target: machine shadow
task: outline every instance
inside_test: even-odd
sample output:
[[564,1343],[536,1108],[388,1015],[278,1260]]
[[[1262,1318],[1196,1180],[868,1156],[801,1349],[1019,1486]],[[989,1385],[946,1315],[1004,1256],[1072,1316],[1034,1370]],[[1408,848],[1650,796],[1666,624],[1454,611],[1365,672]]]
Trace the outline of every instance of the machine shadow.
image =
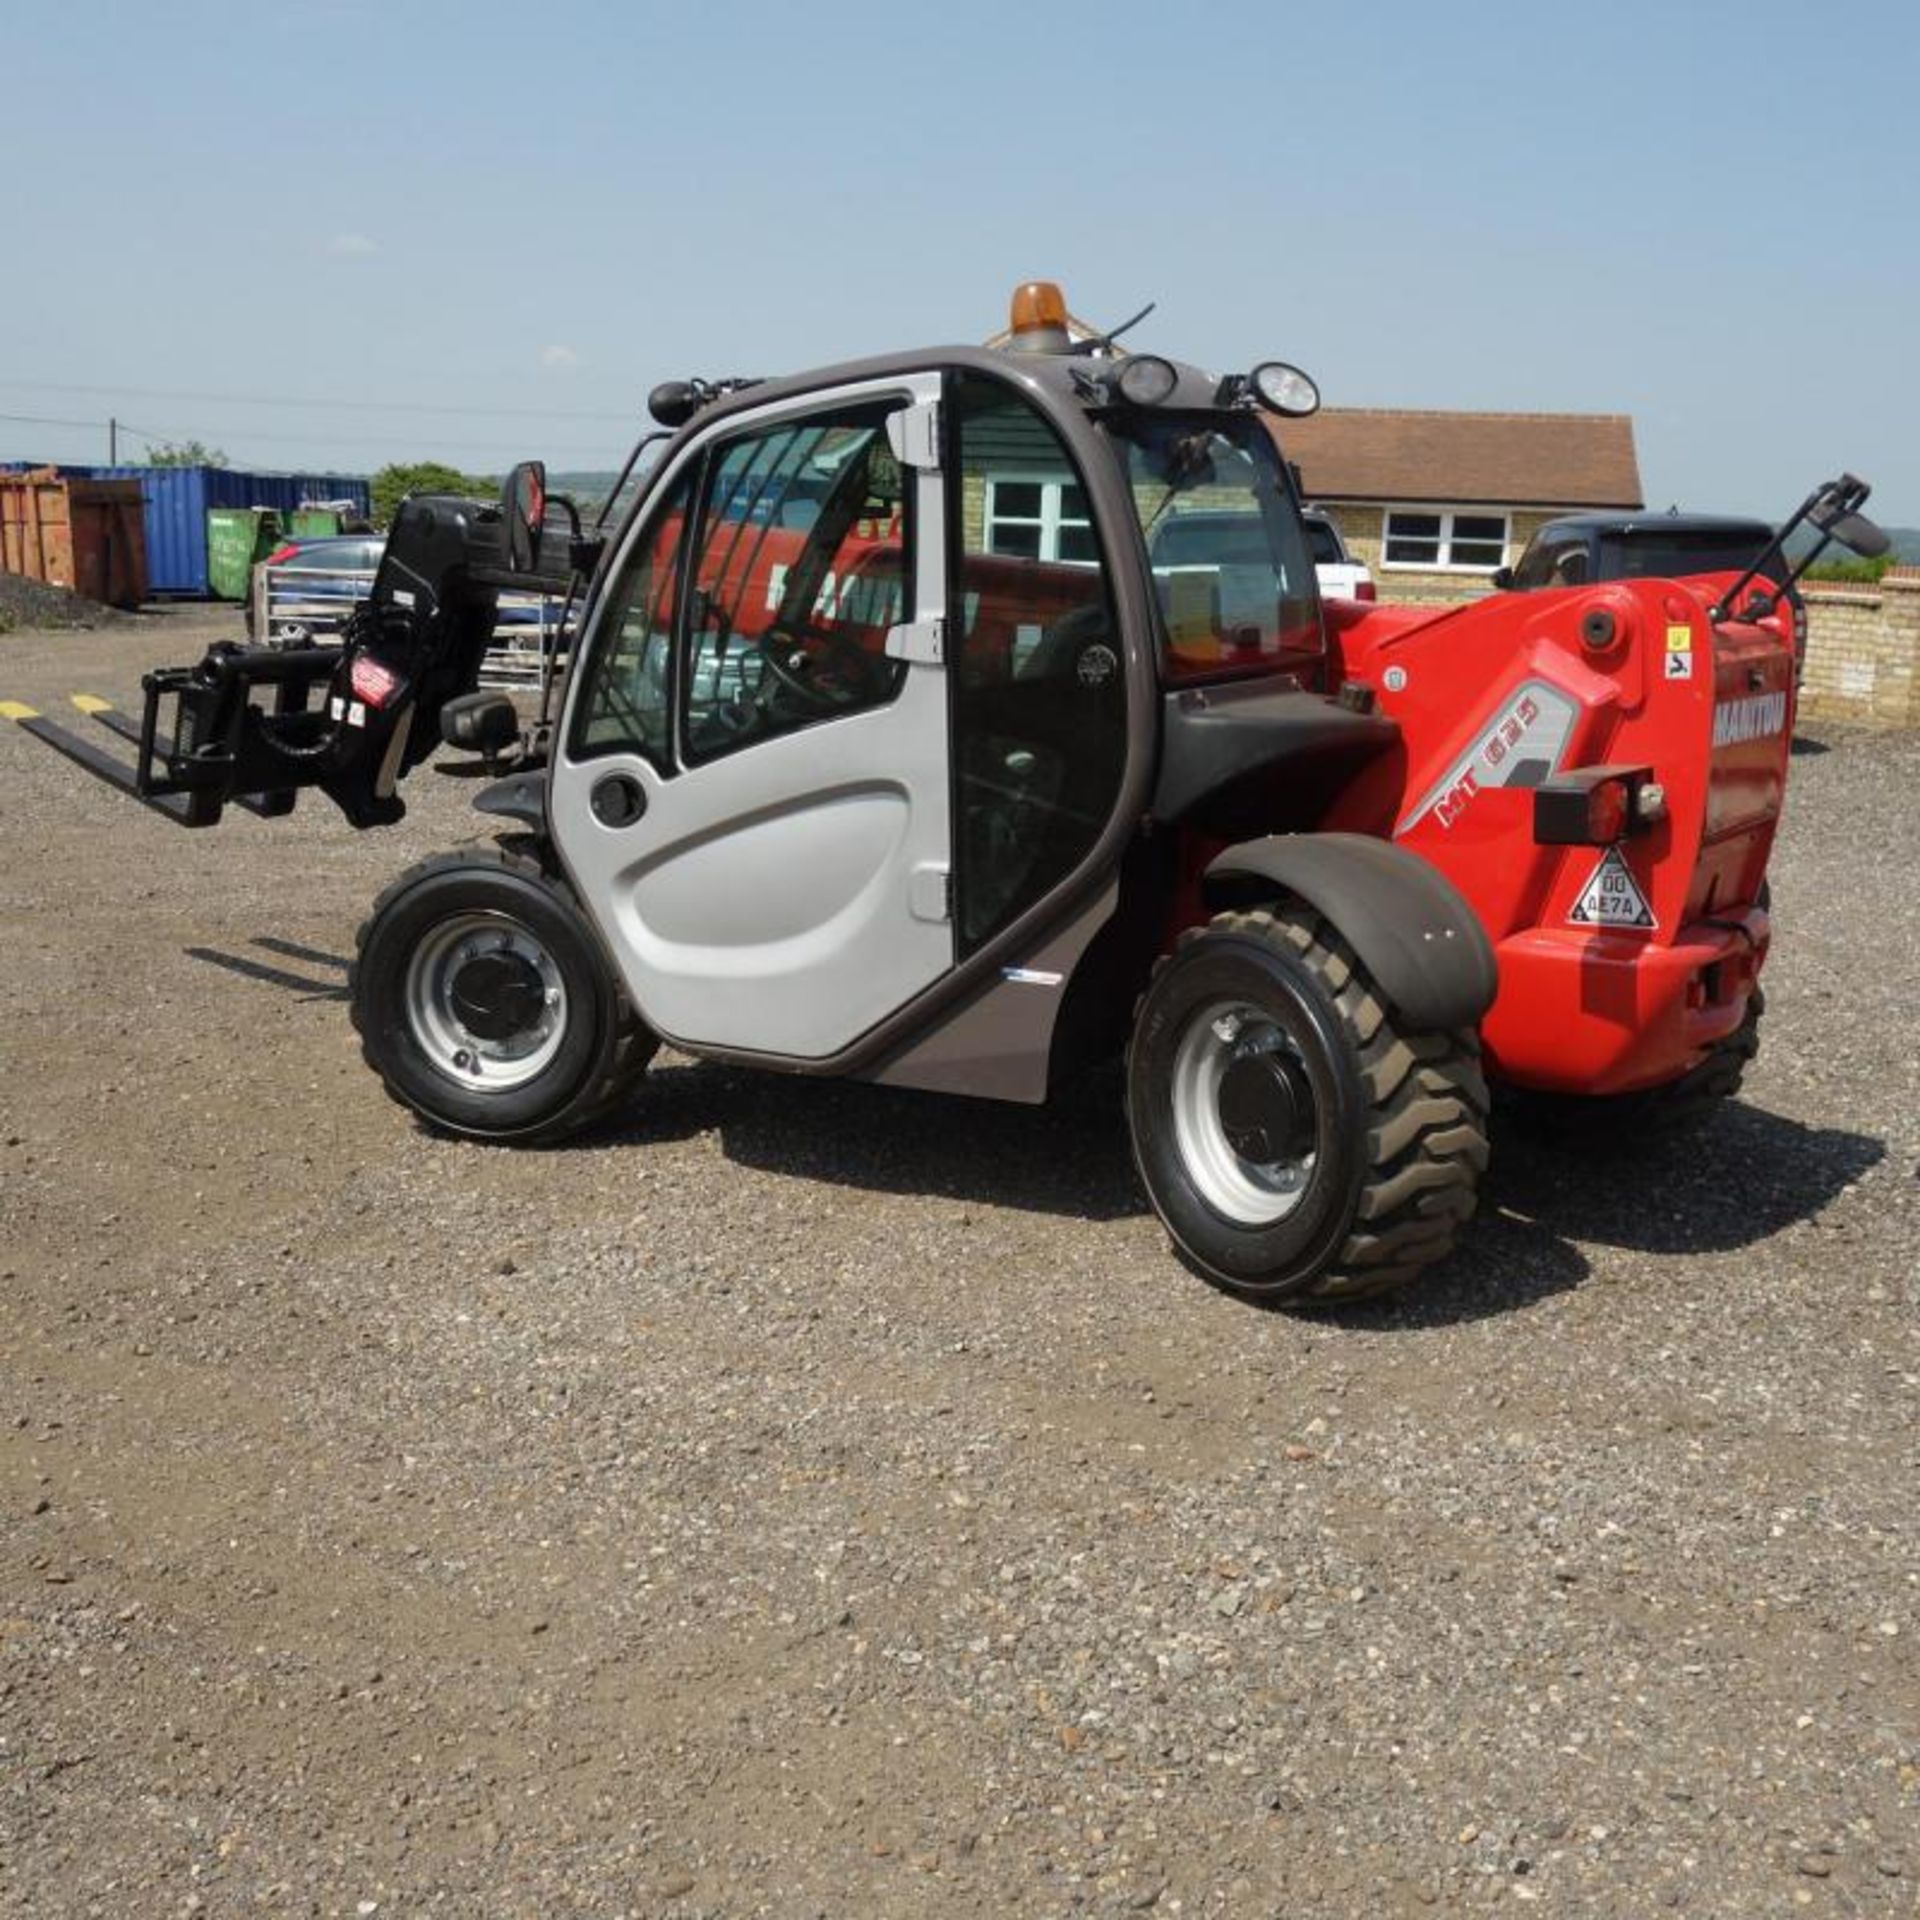
[[1144,1214],[1148,1204],[1134,1177],[1122,1109],[1121,1077],[1117,1067],[1095,1070],[1041,1108],[882,1087],[848,1080],[818,1080],[674,1060],[650,1069],[631,1106],[585,1136],[602,1145],[635,1144],[715,1132],[729,1160],[762,1171],[877,1191],[919,1193],[1104,1221]]
[[[1461,1247],[1406,1297],[1313,1312],[1317,1319],[1407,1330],[1496,1316],[1577,1287],[1593,1270],[1581,1243],[1669,1255],[1722,1252],[1750,1245],[1818,1213],[1886,1154],[1884,1143],[1864,1135],[1814,1127],[1736,1102],[1680,1142],[1605,1155],[1546,1145],[1496,1116],[1491,1166],[1476,1217]],[[878,1191],[919,1193],[1099,1221],[1138,1217],[1149,1211],[1129,1156],[1117,1066],[1086,1074],[1044,1108],[1017,1107],[839,1081],[813,1081],[670,1059],[648,1075],[633,1105],[583,1138],[603,1148],[715,1133],[728,1160],[759,1171]]]
[[1579,1241],[1656,1254],[1724,1252],[1755,1244],[1798,1222],[1813,1218],[1887,1155],[1884,1140],[1840,1129],[1817,1128],[1736,1100],[1691,1132],[1664,1140],[1637,1138],[1605,1151],[1553,1145],[1495,1119],[1494,1154],[1482,1205],[1504,1205]]

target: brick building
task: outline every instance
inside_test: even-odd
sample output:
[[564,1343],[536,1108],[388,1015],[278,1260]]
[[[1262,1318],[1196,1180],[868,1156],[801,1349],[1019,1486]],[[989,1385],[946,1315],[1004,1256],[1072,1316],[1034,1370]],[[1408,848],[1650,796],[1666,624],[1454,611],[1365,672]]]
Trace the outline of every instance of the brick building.
[[1580,510],[1639,509],[1644,505],[1630,419],[1623,415],[1489,413],[1327,408],[1311,418],[1274,424],[1283,451],[1300,469],[1305,500],[1330,512],[1352,552],[1373,570],[1382,599],[1432,603],[1475,598],[1486,590],[1492,569],[1514,561],[1543,520]]

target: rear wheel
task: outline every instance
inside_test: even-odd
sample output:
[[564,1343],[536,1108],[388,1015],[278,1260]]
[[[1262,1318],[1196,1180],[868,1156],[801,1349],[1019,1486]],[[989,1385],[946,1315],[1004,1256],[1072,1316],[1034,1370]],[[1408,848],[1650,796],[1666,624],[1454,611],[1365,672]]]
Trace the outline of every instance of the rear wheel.
[[410,870],[383,893],[360,932],[350,981],[352,1012],[366,1059],[392,1096],[438,1127],[470,1137],[538,1145],[565,1136],[606,1109],[644,1068],[657,1044],[628,1008],[574,903],[531,862],[503,851],[441,856]]
[[1311,909],[1230,913],[1189,934],[1158,970],[1139,1010],[1127,1065],[1129,1114],[1137,1163],[1154,1207],[1180,1251],[1209,1281],[1251,1297],[1339,1302],[1401,1287],[1448,1250],[1474,1206],[1477,1178],[1487,1162],[1486,1095],[1476,1034],[1404,1029],[1344,938]]

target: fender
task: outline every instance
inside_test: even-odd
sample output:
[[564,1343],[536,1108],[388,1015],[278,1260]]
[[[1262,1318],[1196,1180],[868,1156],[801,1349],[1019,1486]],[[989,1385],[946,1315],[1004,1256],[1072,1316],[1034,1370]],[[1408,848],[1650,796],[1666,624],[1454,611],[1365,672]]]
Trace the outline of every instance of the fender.
[[1296,895],[1320,912],[1349,940],[1385,995],[1413,1027],[1429,1031],[1476,1026],[1491,1005],[1499,985],[1494,951],[1484,928],[1456,887],[1432,864],[1390,842],[1358,834],[1333,832],[1261,838],[1227,847],[1204,869],[1203,895],[1212,906],[1249,898],[1248,881]]
[[520,821],[537,831],[545,829],[547,769],[541,768],[512,774],[490,783],[472,798],[475,810]]

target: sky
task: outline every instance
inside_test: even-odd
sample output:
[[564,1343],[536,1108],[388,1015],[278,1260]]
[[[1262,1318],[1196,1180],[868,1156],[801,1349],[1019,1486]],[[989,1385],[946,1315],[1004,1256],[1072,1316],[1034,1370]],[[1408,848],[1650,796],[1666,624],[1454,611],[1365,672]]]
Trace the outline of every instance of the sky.
[[352,471],[428,457],[484,473],[536,454],[560,469],[619,465],[661,378],[791,371],[856,354],[988,336],[1018,280],[1059,279],[1075,313],[1108,325],[1157,300],[1131,342],[1225,371],[1280,356],[1313,372],[1329,405],[1631,414],[1648,504],[1783,516],[1816,481],[1846,468],[1875,483],[1874,513],[1891,525],[1920,522],[1920,5],[1864,0],[1845,9],[1610,0],[1605,6],[1334,4],[868,4],[324,4],[0,0],[0,89],[10,181],[0,243],[0,451],[0,457],[105,461],[109,415],[123,421],[122,458],[151,438],[208,441],[240,465]]

